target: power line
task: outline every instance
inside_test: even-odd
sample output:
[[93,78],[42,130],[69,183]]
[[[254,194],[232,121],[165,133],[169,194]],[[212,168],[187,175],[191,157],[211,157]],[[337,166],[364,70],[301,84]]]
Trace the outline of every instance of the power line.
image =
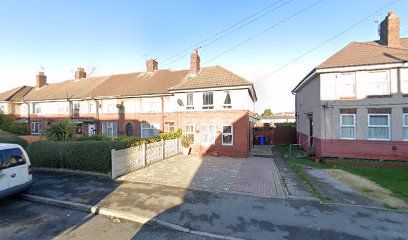
[[[163,63],[167,62],[172,59],[181,55],[187,52],[187,53],[173,61],[169,63],[164,65],[165,66],[169,65],[183,58],[187,55],[190,53],[186,51],[188,51],[198,47],[202,48],[207,46],[223,38],[244,27],[258,20],[276,10],[288,4],[295,0],[289,0],[268,11],[257,17],[253,19],[248,22],[244,22],[256,16],[281,2],[283,2],[283,0],[279,0],[256,12],[234,24],[214,34],[200,42],[197,43],[168,58],[161,62]],[[218,36],[220,35],[222,35],[221,36],[202,46],[201,45]],[[243,24],[244,25],[239,26],[242,22]],[[235,28],[233,28],[237,26],[239,27]],[[233,29],[230,31],[228,30]]]
[[216,59],[217,58],[222,56],[245,44],[256,38],[272,29],[289,20],[299,15],[304,12],[305,12],[316,5],[324,1],[325,0],[318,0],[299,11],[282,20],[275,24],[269,27],[255,35],[242,42],[227,50],[217,55],[204,63],[202,64],[206,64]]
[[408,30],[404,32],[400,35],[403,36],[408,33]]
[[[272,72],[267,74],[260,78],[256,79],[257,82],[257,80],[261,80],[279,71],[295,62],[314,51],[331,41],[342,35],[373,16],[379,12],[380,12],[388,7],[398,1],[399,0],[394,0],[389,3],[366,17],[355,23],[346,29],[337,34],[325,41],[314,47],[306,52],[280,67]],[[408,32],[408,31],[404,33],[402,34],[404,34]]]

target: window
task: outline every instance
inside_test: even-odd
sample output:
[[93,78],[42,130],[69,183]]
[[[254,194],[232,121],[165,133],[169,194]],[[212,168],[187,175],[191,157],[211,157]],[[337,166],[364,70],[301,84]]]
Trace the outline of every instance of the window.
[[226,94],[223,107],[225,108],[223,109],[228,109],[232,108],[231,101],[230,92],[228,91],[227,90]]
[[189,110],[193,110],[194,108],[194,104],[193,95],[194,97],[193,93],[188,93],[187,96],[187,102],[186,109]]
[[89,105],[89,113],[96,113],[96,103],[92,102],[90,102]]
[[74,111],[79,112],[80,110],[80,102],[76,101],[78,102],[74,102],[73,107],[74,105]]
[[203,126],[201,127],[200,140],[202,144],[212,145],[215,144],[215,126]]
[[368,93],[366,94],[370,96],[373,95],[387,95],[391,94],[390,89],[390,82],[389,78],[388,73],[387,71],[382,71],[378,72],[369,72],[368,75],[368,82],[367,87]]
[[390,140],[390,115],[388,114],[369,114],[368,117],[368,139],[373,140]]
[[108,113],[114,113],[114,103],[112,102],[108,102],[107,109]]
[[407,140],[408,142],[408,112],[407,114],[403,114],[403,140]]
[[167,122],[165,123],[166,127],[166,132],[175,132],[175,123],[173,122]]
[[113,138],[117,138],[118,136],[118,124],[115,122],[103,122],[102,125],[102,134],[107,136],[108,137]]
[[185,136],[191,137],[190,138],[193,143],[194,141],[194,137],[195,133],[194,126],[192,125],[186,125],[185,132]]
[[161,99],[159,98],[142,98],[141,101],[141,106],[142,112],[148,113],[155,112],[161,112],[161,108],[162,104],[161,103]]
[[134,134],[134,128],[132,123],[127,123],[125,128],[126,132],[126,136],[133,136]]
[[83,124],[82,123],[78,123],[76,126],[76,134],[82,134]]
[[232,146],[233,144],[233,127],[231,126],[223,126],[222,139],[222,145],[228,145]]
[[3,169],[10,168],[25,164],[26,162],[25,156],[19,148],[14,148],[10,149],[0,150],[0,169]]
[[154,137],[159,135],[159,129],[158,125],[160,124],[156,124],[142,123],[141,126],[141,137],[143,138],[147,138]]
[[204,93],[203,94],[203,104],[202,109],[214,109],[213,102],[213,92],[206,92]]
[[356,137],[356,115],[354,114],[340,114],[340,138],[343,139],[355,139]]
[[40,104],[34,103],[33,104],[33,114],[40,114],[41,112],[41,108]]
[[42,126],[41,122],[32,122],[31,124],[31,128],[32,134],[42,134]]
[[354,98],[356,94],[355,91],[355,74],[353,73],[348,73],[344,74],[340,74],[336,75],[337,80],[336,81],[336,89],[338,98]]
[[401,92],[404,94],[408,94],[408,68],[405,68],[400,70],[401,72],[400,71],[401,81]]
[[5,107],[2,103],[2,105],[0,105],[0,113],[5,113]]

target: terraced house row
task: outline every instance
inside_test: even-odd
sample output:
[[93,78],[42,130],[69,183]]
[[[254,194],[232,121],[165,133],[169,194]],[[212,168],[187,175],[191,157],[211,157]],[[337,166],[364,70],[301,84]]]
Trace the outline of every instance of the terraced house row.
[[88,77],[83,68],[77,68],[74,79],[51,84],[47,83],[47,78],[43,71],[37,74],[35,87],[23,86],[0,94],[0,108],[3,113],[12,115],[19,121],[25,121],[29,122],[32,134],[42,134],[45,126],[62,119],[70,119],[77,124],[76,133],[88,136],[103,134],[113,138],[124,135],[146,138],[158,135],[161,132],[170,132],[181,128],[184,134],[192,136],[194,140],[193,152],[198,153],[207,153],[234,156],[247,156],[252,142],[252,128],[254,120],[251,116],[257,97],[252,83],[220,66],[200,67],[200,56],[196,50],[190,56],[190,69],[174,71],[170,70],[159,70],[157,61],[151,59],[146,61],[146,71],[99,77]]

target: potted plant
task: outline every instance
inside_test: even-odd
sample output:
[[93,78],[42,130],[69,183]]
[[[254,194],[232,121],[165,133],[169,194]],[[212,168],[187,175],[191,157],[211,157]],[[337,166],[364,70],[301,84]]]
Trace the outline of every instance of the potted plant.
[[181,144],[183,148],[183,155],[189,155],[191,147],[190,147],[192,142],[191,137],[187,136],[182,136],[181,140]]

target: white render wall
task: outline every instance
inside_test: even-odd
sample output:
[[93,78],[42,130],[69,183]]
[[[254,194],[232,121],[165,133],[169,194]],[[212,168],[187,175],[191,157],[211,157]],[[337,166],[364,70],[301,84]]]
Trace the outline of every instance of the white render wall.
[[4,114],[10,114],[10,103],[6,102],[0,102],[0,112],[2,112]]

